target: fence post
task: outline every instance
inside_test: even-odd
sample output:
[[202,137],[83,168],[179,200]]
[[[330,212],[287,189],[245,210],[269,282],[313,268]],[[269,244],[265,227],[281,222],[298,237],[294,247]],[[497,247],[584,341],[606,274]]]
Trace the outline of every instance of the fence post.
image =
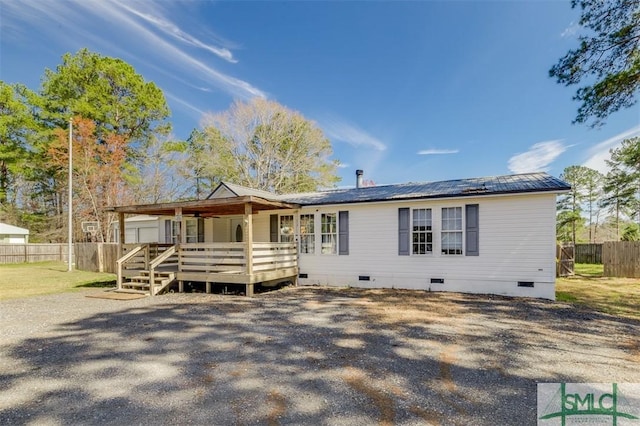
[[103,243],[97,243],[97,256],[98,268],[98,272],[104,272],[104,256]]

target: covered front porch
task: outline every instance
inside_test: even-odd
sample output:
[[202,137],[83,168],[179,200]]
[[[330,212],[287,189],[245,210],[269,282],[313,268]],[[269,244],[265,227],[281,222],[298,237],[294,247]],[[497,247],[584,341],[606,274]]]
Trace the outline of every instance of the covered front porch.
[[[254,285],[282,281],[297,281],[298,269],[296,242],[273,242],[269,240],[269,229],[261,229],[270,224],[265,212],[259,222],[259,238],[255,238],[255,216],[261,212],[298,209],[297,205],[275,201],[251,195],[246,195],[185,202],[113,207],[112,211],[118,212],[120,253],[117,263],[118,291],[127,292],[141,292],[154,295],[166,290],[172,283],[177,282],[179,291],[184,291],[184,284],[188,282],[204,283],[206,293],[211,291],[213,286],[220,284],[244,285],[246,296],[254,295]],[[168,243],[123,244],[126,214],[137,215],[144,214],[172,218],[171,223],[172,234]],[[229,224],[226,241],[220,241],[220,236],[214,241],[187,242],[185,226],[188,217],[220,223],[226,218]]]

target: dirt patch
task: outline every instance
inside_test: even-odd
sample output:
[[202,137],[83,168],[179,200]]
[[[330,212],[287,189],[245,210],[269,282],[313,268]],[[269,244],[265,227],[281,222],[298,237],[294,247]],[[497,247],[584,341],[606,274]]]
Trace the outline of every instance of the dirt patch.
[[444,347],[441,353],[439,362],[440,364],[440,368],[439,377],[444,387],[447,391],[452,393],[456,392],[456,386],[453,380],[451,372],[451,367],[455,362],[455,352],[458,346],[454,345],[449,345]]
[[378,424],[381,426],[389,426],[394,424],[395,415],[394,400],[381,390],[374,387],[370,384],[366,374],[362,371],[349,366],[342,375],[346,383],[355,390],[365,395],[380,412]]
[[91,298],[103,299],[116,300],[134,300],[144,298],[149,296],[143,294],[121,293],[117,292],[110,291],[106,292],[101,292],[97,293],[87,294],[86,297]]
[[286,399],[281,393],[276,390],[271,390],[267,397],[267,405],[271,407],[267,417],[267,424],[270,426],[276,426],[280,424],[280,420],[286,412]]
[[628,351],[629,357],[630,360],[640,365],[640,336],[636,336],[630,338],[624,343],[623,348]]

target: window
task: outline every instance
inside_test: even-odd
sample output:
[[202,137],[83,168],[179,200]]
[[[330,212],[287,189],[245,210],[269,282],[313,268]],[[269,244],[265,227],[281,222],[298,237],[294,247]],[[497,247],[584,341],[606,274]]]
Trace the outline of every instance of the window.
[[172,220],[171,223],[171,234],[169,243],[176,244],[179,242],[178,239],[178,232],[180,224],[178,221]]
[[280,217],[280,224],[279,228],[280,232],[280,242],[293,242],[294,238],[293,215],[284,215]]
[[311,254],[315,253],[315,238],[314,215],[312,214],[304,214],[300,216],[300,252],[303,253]]
[[445,255],[462,255],[462,242],[463,238],[462,227],[462,207],[452,207],[450,208],[442,208],[442,221],[441,244],[441,253]]
[[[204,218],[196,218],[192,219],[185,219],[184,224],[185,239],[186,243],[195,243],[204,242]],[[175,225],[173,241],[177,240],[177,222],[174,222]]]
[[321,216],[321,254],[337,254],[337,222],[336,213],[323,213]]
[[189,219],[187,220],[186,221],[186,232],[185,234],[187,243],[197,243],[198,241],[198,227],[197,220]]
[[428,254],[432,253],[433,249],[432,218],[431,209],[414,209],[413,212],[412,239],[413,243],[412,254]]

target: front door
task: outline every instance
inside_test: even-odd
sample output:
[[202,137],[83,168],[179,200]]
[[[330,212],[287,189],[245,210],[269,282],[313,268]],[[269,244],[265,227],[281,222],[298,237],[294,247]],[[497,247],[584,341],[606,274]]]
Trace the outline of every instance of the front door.
[[243,242],[243,219],[241,218],[230,219],[230,242]]

